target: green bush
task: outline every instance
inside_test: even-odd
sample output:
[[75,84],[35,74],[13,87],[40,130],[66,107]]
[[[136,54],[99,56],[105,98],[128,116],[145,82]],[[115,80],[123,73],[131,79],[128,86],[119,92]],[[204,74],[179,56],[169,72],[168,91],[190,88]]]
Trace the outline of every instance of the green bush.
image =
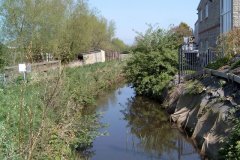
[[147,53],[138,52],[134,54],[132,58],[128,61],[126,66],[125,69],[126,76],[129,82],[132,83],[135,88],[137,93],[140,95],[144,95],[152,97],[158,97],[160,96],[162,91],[167,85],[174,75],[176,71],[176,67],[177,61],[176,52],[170,50],[166,50],[162,52],[152,52],[145,54]]
[[188,94],[195,95],[201,94],[204,90],[205,87],[204,86],[200,81],[196,80],[192,80],[187,82],[185,87],[186,89],[186,91]]
[[163,30],[158,28],[154,30],[151,25],[145,34],[140,34],[137,38],[137,44],[133,52],[133,56],[129,59],[125,68],[125,73],[129,83],[132,83],[133,87],[135,87],[137,94],[141,95],[145,95],[150,97],[157,98],[162,94],[163,89],[167,86],[169,82],[175,74],[177,70],[177,47],[176,38],[174,34],[168,31]]
[[235,69],[239,67],[240,65],[240,60],[236,62],[231,65],[231,69]]
[[225,160],[226,159],[235,159],[235,160],[239,159],[240,155],[240,123],[239,119],[238,119],[234,121],[235,126],[234,127],[231,134],[227,139],[225,143],[225,145],[220,151],[221,159]]
[[6,58],[8,54],[8,52],[7,47],[0,42],[0,72],[2,70],[5,65],[7,65]]
[[223,57],[225,58],[221,58],[216,61],[212,63],[208,64],[206,68],[212,69],[216,70],[226,65],[229,65],[230,57]]

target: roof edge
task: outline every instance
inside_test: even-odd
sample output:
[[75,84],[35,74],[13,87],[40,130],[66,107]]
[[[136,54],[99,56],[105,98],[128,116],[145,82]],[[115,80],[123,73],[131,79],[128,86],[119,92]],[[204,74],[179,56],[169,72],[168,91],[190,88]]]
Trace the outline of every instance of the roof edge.
[[197,11],[199,9],[201,5],[204,0],[200,0],[199,5],[198,3]]

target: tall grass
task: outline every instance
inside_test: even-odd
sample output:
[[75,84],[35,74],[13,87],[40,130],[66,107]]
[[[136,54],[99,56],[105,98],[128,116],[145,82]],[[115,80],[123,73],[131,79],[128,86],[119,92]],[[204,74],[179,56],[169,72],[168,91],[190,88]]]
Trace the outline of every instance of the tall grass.
[[27,83],[22,81],[19,83],[8,85],[0,89],[0,139],[0,159],[71,159],[74,155],[74,150],[77,149],[83,150],[91,145],[92,141],[100,134],[96,131],[101,125],[98,121],[99,115],[95,114],[91,115],[83,115],[84,108],[94,105],[96,97],[104,91],[123,80],[122,71],[122,64],[119,62],[109,62],[70,69],[64,69],[60,75],[54,76],[55,74],[49,73],[44,76],[38,76],[31,80]]

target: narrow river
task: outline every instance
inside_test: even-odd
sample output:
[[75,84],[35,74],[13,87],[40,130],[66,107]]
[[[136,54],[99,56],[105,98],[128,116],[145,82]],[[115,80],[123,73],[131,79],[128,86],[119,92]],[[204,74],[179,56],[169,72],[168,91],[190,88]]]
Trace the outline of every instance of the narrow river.
[[194,160],[201,159],[198,153],[188,138],[180,133],[177,129],[172,128],[169,122],[169,119],[165,112],[161,109],[159,104],[146,98],[136,96],[134,90],[128,86],[124,86],[117,89],[109,94],[99,98],[97,111],[102,113],[101,123],[108,124],[108,127],[101,129],[101,132],[108,132],[107,136],[98,137],[93,144],[92,153],[89,159],[96,160],[155,160],[159,159],[164,160]]

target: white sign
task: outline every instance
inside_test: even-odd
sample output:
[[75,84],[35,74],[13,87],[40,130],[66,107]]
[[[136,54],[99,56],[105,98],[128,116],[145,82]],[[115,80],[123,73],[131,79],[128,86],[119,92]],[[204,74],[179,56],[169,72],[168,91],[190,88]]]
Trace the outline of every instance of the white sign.
[[184,43],[187,44],[188,44],[189,40],[189,37],[184,37]]
[[26,72],[26,64],[19,64],[19,72]]

